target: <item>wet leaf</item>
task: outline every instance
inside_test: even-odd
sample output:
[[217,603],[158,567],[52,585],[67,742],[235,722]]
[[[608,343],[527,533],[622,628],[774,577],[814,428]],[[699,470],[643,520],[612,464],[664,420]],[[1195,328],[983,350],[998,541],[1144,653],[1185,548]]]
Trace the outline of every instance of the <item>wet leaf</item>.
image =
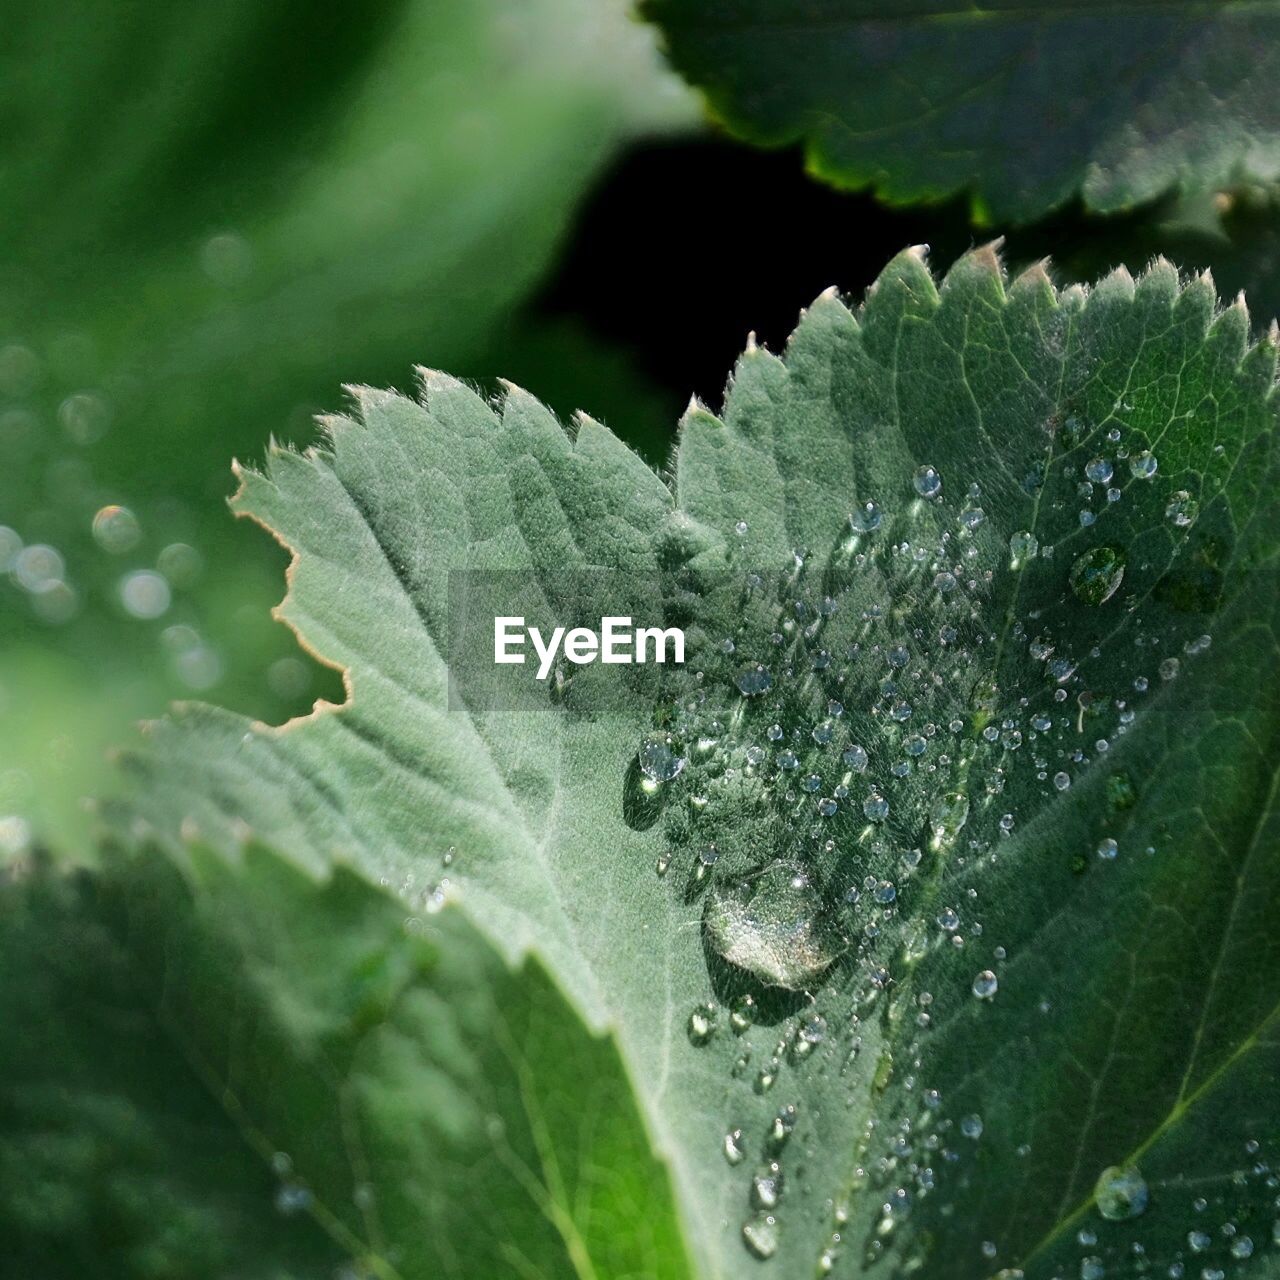
[[[1064,1276],[1268,1267],[1280,1151],[1276,811],[1276,348],[1250,342],[1248,315],[1166,266],[1059,291],[1039,268],[1011,282],[985,248],[936,281],[916,250],[894,260],[856,311],[827,293],[803,317],[782,358],[752,346],[736,366],[722,413],[690,405],[670,486],[590,419],[570,432],[516,388],[494,405],[442,374],[425,374],[418,399],[367,390],[312,452],[273,451],[263,473],[247,472],[236,508],[272,528],[296,556],[281,615],[347,676],[347,702],[277,731],[207,708],[188,708],[127,759],[134,796],[116,815],[127,831],[151,830],[179,860],[197,835],[234,859],[246,829],[317,872],[336,860],[422,904],[431,851],[456,847],[449,896],[512,963],[534,954],[590,1022],[610,1024],[656,1149],[668,1157],[696,1264],[708,1275],[886,1274]],[[466,645],[456,625],[502,601],[542,618],[612,610],[687,628],[685,667],[571,667],[503,702],[489,648]],[[1213,592],[1168,588],[1211,565]]]

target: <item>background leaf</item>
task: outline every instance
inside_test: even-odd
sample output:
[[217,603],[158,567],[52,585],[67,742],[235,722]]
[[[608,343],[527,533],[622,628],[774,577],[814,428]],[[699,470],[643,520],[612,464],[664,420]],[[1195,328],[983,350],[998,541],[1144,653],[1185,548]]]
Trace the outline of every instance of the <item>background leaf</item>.
[[746,0],[644,0],[643,12],[660,26],[675,66],[705,93],[714,114],[738,135],[769,147],[803,141],[814,173],[843,187],[869,187],[898,204],[970,192],[980,219],[1027,222],[1080,194],[1094,211],[1118,210],[1150,200],[1171,189],[1209,192],[1249,177],[1266,181],[1277,177],[1277,117],[1266,100],[1278,19],[1271,6],[1235,2],[1211,5],[998,3],[965,8],[940,0],[885,5],[882,0]]
[[235,868],[193,847],[184,879],[165,858],[146,856],[67,882],[44,870],[0,889],[0,956],[31,979],[4,985],[3,1008],[12,1051],[1,1087],[0,1187],[9,1265],[49,1276],[243,1276],[681,1275],[686,1267],[665,1173],[652,1159],[613,1044],[587,1035],[545,973],[532,962],[513,974],[454,910],[414,919],[349,870],[314,881],[261,848],[248,848]]
[[0,67],[0,192],[7,218],[0,276],[0,523],[0,594],[0,702],[12,727],[0,737],[0,810],[60,849],[86,852],[79,798],[103,787],[105,749],[138,717],[160,714],[170,698],[209,692],[247,712],[280,719],[327,687],[312,664],[299,661],[265,613],[280,562],[260,540],[227,528],[228,459],[278,436],[306,435],[314,413],[332,403],[334,369],[380,382],[425,356],[477,378],[503,371],[548,377],[566,412],[590,398],[636,438],[675,406],[572,321],[546,326],[517,310],[548,270],[578,198],[630,136],[688,126],[692,107],[622,3],[488,0],[456,7],[402,0],[324,16],[289,1],[223,5],[198,17],[86,2],[14,16]]
[[[122,820],[165,838],[175,857],[197,832],[232,856],[247,825],[303,866],[343,859],[424,904],[423,848],[457,847],[449,893],[509,957],[537,954],[592,1023],[612,1026],[658,1152],[670,1160],[693,1250],[706,1274],[741,1274],[745,1247],[782,1275],[830,1265],[840,1272],[1061,1275],[1238,1266],[1246,1235],[1266,1276],[1278,1121],[1272,1095],[1280,960],[1266,920],[1280,872],[1273,850],[1276,602],[1275,347],[1248,344],[1248,315],[1165,266],[1059,292],[1039,268],[1010,283],[988,248],[961,260],[939,287],[916,251],[895,259],[855,314],[830,293],[812,306],[780,359],[752,346],[738,364],[720,416],[695,403],[684,418],[672,493],[606,431],[586,419],[571,441],[548,412],[516,389],[494,406],[442,375],[426,374],[421,402],[369,390],[311,453],[274,452],[264,475],[247,474],[238,506],[275,529],[296,555],[282,614],[348,678],[348,703],[277,731],[195,707],[127,761],[139,787]],[[571,671],[552,705],[481,705],[447,679],[464,669],[449,628],[451,571],[515,571],[531,606],[569,609],[574,574],[606,568],[626,599],[653,577],[667,616],[688,623],[692,664],[669,685],[613,687]],[[1147,1191],[1141,1214],[1103,1219],[1093,1196],[1100,1174],[1133,1163]]]

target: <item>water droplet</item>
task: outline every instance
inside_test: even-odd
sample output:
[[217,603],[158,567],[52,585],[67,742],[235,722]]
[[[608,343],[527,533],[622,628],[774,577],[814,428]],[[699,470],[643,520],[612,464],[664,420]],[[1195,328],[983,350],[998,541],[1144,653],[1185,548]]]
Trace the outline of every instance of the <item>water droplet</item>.
[[931,499],[938,497],[942,489],[942,480],[936,469],[930,465],[923,465],[916,470],[913,479],[913,485],[917,492],[923,497]]
[[1014,532],[1009,539],[1009,546],[1011,558],[1011,567],[1016,570],[1021,568],[1038,553],[1039,546],[1037,538],[1031,533],[1027,531]]
[[772,1214],[760,1212],[747,1219],[742,1228],[742,1237],[747,1248],[758,1259],[767,1260],[776,1253],[778,1246],[778,1229],[776,1220]]
[[1111,480],[1114,470],[1111,460],[1101,457],[1096,457],[1085,466],[1085,474],[1090,481],[1101,484],[1106,484]]
[[1149,1193],[1147,1185],[1140,1172],[1134,1167],[1113,1166],[1104,1170],[1097,1180],[1094,1191],[1095,1200],[1099,1211],[1104,1218],[1115,1221],[1137,1217],[1143,1213],[1148,1205]]
[[1096,852],[1099,857],[1105,860],[1113,860],[1117,857],[1118,849],[1117,842],[1112,838],[1107,837],[1101,840],[1098,845]]
[[889,801],[878,791],[873,789],[863,803],[863,814],[871,821],[883,821],[889,814]]
[[293,1183],[285,1183],[280,1186],[275,1197],[275,1207],[283,1216],[289,1216],[304,1211],[311,1204],[312,1198],[311,1192],[306,1188]]
[[0,525],[0,573],[11,571],[17,556],[23,547],[23,541],[20,535],[14,530],[7,526]]
[[998,990],[998,979],[992,970],[983,970],[975,978],[972,984],[973,995],[981,999],[992,999]]
[[75,392],[59,404],[58,414],[59,422],[73,442],[82,445],[94,443],[104,435],[110,425],[112,415],[110,406],[103,397],[92,391]]
[[932,804],[930,811],[931,848],[936,852],[951,844],[967,821],[970,807],[967,795],[960,792],[952,792],[939,795]]
[[162,616],[168,609],[172,599],[168,582],[161,574],[150,570],[137,570],[127,574],[120,580],[119,593],[122,605],[131,616],[143,620],[150,620]]
[[1072,566],[1069,577],[1071,586],[1077,597],[1087,605],[1098,606],[1111,598],[1120,587],[1125,571],[1125,556],[1118,548],[1100,545],[1081,555]]
[[779,1109],[769,1128],[767,1139],[769,1145],[775,1152],[781,1149],[787,1142],[795,1128],[797,1120],[797,1111],[794,1105],[789,1104]]
[[13,574],[19,586],[30,592],[40,592],[63,580],[66,565],[62,556],[53,546],[37,543],[25,547],[16,554],[13,565]]
[[1132,476],[1137,479],[1150,479],[1156,474],[1158,467],[1157,458],[1148,450],[1144,450],[1132,456],[1129,461],[1129,467]]
[[852,744],[844,750],[842,757],[843,763],[855,772],[860,773],[864,772],[868,763],[868,754],[862,746],[856,744]]
[[178,542],[166,545],[157,556],[156,567],[167,578],[171,585],[180,589],[192,586],[199,578],[203,569],[203,558],[196,549],[187,544]]
[[755,697],[767,692],[772,686],[773,681],[770,672],[761,664],[756,664],[739,672],[735,678],[735,683],[741,694],[746,697]]
[[741,1129],[733,1129],[725,1134],[723,1142],[723,1149],[726,1160],[731,1165],[738,1165],[745,1157],[746,1151],[743,1133]]
[[673,750],[671,736],[646,738],[639,749],[638,756],[639,765],[642,773],[650,782],[659,783],[671,781],[679,775],[687,763],[687,758]]
[[774,1161],[759,1170],[752,1178],[751,1195],[753,1206],[758,1209],[770,1210],[776,1208],[782,1196],[784,1181],[780,1166]]
[[960,1123],[961,1132],[966,1137],[972,1140],[977,1140],[983,1133],[984,1125],[981,1117],[977,1113],[964,1116]]
[[878,505],[873,501],[867,501],[854,511],[849,518],[850,528],[857,533],[866,533],[873,532],[881,526],[883,519],[883,515]]
[[95,515],[92,522],[92,535],[102,548],[112,554],[124,553],[136,546],[141,536],[139,524],[132,511],[121,505],[111,504],[101,508]]
[[687,1025],[687,1032],[690,1043],[697,1047],[707,1044],[714,1036],[717,1026],[717,1010],[715,1005],[708,1002],[698,1006],[690,1013]]
[[1189,527],[1197,517],[1199,509],[1199,502],[1186,490],[1179,490],[1173,494],[1165,510],[1165,516],[1179,527]]
[[751,1027],[753,1023],[756,1006],[755,998],[750,993],[744,993],[734,1001],[730,1016],[730,1023],[733,1030],[736,1034],[741,1034]]
[[777,860],[741,878],[714,886],[704,910],[704,927],[711,946],[726,961],[750,973],[766,983],[792,990],[803,990],[815,983],[828,969],[842,949],[823,912],[821,895],[802,866],[793,862]]

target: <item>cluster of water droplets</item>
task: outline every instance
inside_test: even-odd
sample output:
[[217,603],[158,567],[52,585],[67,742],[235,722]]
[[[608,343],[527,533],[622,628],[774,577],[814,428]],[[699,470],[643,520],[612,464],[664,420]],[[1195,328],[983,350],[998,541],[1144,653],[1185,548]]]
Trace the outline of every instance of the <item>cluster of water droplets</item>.
[[[854,1195],[876,1195],[882,1211],[856,1255],[863,1266],[883,1257],[918,1200],[935,1193],[941,1169],[969,1159],[984,1137],[984,1117],[968,1109],[952,1116],[922,1076],[936,997],[922,983],[922,962],[937,951],[971,954],[965,993],[976,1008],[999,1003],[1006,949],[983,935],[981,877],[1022,825],[1092,771],[1104,770],[1107,828],[1074,855],[1071,871],[1156,852],[1151,846],[1125,847],[1123,817],[1136,798],[1126,769],[1108,769],[1108,754],[1136,721],[1143,699],[1177,676],[1182,662],[1210,646],[1206,632],[1168,653],[1160,635],[1133,627],[1127,639],[1150,665],[1122,686],[1097,684],[1100,651],[1077,652],[1034,607],[1020,607],[1020,576],[1053,568],[1054,549],[1029,528],[1003,535],[984,510],[980,484],[952,486],[940,468],[925,464],[895,493],[862,496],[831,546],[793,549],[781,568],[756,564],[749,519],[737,522],[725,582],[709,590],[708,614],[724,623],[691,660],[684,686],[637,748],[639,788],[662,813],[666,846],[655,867],[699,912],[713,994],[688,1013],[687,1038],[696,1049],[731,1040],[731,1075],[739,1087],[766,1095],[789,1073],[819,1069],[845,1077],[866,1049],[874,1062],[857,1076],[879,1096],[894,1082],[908,1103],[881,1117],[871,1110],[845,1194],[830,1201],[831,1235],[817,1262],[827,1272],[852,1247],[846,1231]],[[785,1099],[766,1135],[731,1126],[722,1139],[725,1160],[749,1167],[741,1234],[748,1253],[766,1259],[779,1249],[790,1191],[786,1154],[805,1117]],[[1107,452],[1085,463],[1077,492],[1083,529],[1125,500],[1119,471],[1133,484],[1154,483],[1159,463],[1147,448],[1125,448],[1112,431]],[[1125,544],[1094,539],[1058,569],[1060,588],[1089,609],[1125,610]],[[1105,1216],[1137,1216],[1147,1201],[1140,1173],[1106,1170],[1097,1197]],[[1168,525],[1182,536],[1197,518],[1197,502],[1183,489],[1167,496]],[[982,1252],[993,1273],[999,1249],[991,1242]]]

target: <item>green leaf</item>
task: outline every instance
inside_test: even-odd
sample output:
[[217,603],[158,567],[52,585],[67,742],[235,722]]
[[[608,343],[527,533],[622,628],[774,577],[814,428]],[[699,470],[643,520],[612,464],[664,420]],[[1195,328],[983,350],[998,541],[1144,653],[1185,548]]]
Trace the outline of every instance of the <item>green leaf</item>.
[[[990,247],[960,260],[939,287],[916,250],[893,261],[855,312],[829,292],[807,312],[781,359],[753,345],[738,363],[720,416],[695,403],[685,416],[670,488],[589,418],[570,432],[517,388],[493,405],[442,374],[425,374],[419,400],[368,389],[310,453],[274,450],[264,473],[246,473],[236,509],[271,527],[295,555],[281,616],[346,676],[347,702],[276,730],[207,708],[187,708],[126,761],[137,786],[117,820],[183,854],[184,839],[205,838],[233,858],[247,830],[315,870],[336,859],[398,887],[412,910],[432,900],[434,851],[456,847],[449,894],[509,958],[537,955],[590,1022],[612,1028],[658,1153],[670,1163],[692,1249],[704,1275],[742,1275],[748,1252],[773,1257],[761,1274],[920,1274],[964,1280],[1009,1268],[1034,1280],[1080,1274],[1234,1267],[1247,1235],[1259,1275],[1272,1274],[1280,952],[1270,918],[1280,885],[1276,841],[1276,346],[1248,341],[1248,315],[1166,265],[1059,292],[1039,267],[1009,283]],[[563,667],[532,699],[494,700],[488,651],[469,652],[457,624],[495,602],[560,621],[639,606],[688,630],[688,663],[651,682],[645,668]],[[1093,1194],[1103,1171],[1137,1167],[1148,1206],[1128,1221],[1101,1217]],[[1142,1199],[1136,1176],[1103,1180],[1107,1210]]]
[[1216,4],[997,3],[962,7],[947,0],[744,0],[642,0],[642,12],[661,27],[674,66],[704,93],[713,113],[740,137],[768,147],[804,142],[811,170],[839,187],[870,188],[894,203],[929,201],[968,191],[980,220],[1026,222],[1079,195],[1095,211],[1113,211],[1153,199],[1169,190],[1212,191],[1245,178],[1275,179],[1280,119],[1268,101],[1279,18],[1273,6],[1240,0]]
[[588,1034],[540,966],[531,961],[513,973],[455,909],[406,921],[403,908],[347,869],[317,882],[260,847],[249,847],[234,866],[193,848],[184,879],[165,858],[148,855],[69,882],[44,872],[0,888],[0,952],[6,973],[24,975],[0,991],[10,1055],[0,1085],[0,1217],[11,1267],[42,1276],[283,1276],[681,1275],[686,1269],[666,1174],[652,1158],[614,1044]]
[[[38,593],[0,579],[0,687],[22,706],[24,749],[7,733],[0,742],[0,776],[24,779],[0,804],[61,850],[87,844],[78,799],[108,784],[103,749],[133,722],[194,691],[278,719],[290,713],[307,678],[265,610],[280,566],[260,540],[229,528],[222,505],[230,457],[259,450],[271,427],[283,438],[310,432],[312,415],[331,400],[335,371],[377,382],[426,357],[476,377],[554,363],[570,409],[599,381],[590,370],[616,359],[597,342],[571,359],[551,351],[558,337],[513,314],[545,276],[581,197],[630,137],[686,126],[693,107],[621,0],[483,0],[461,5],[399,0],[322,13],[296,0],[231,0],[199,15],[77,2],[14,14],[0,59],[0,188],[7,224],[0,274],[0,520],[29,544],[51,545],[63,559],[65,587]],[[131,616],[120,601],[124,575],[158,565],[170,578],[173,604],[160,618]],[[105,549],[91,532],[95,512],[111,503],[128,507],[141,530],[135,543]],[[88,708],[79,724],[59,712],[68,689]],[[161,552],[173,543],[189,545],[172,572]],[[633,372],[623,385],[647,391]]]

